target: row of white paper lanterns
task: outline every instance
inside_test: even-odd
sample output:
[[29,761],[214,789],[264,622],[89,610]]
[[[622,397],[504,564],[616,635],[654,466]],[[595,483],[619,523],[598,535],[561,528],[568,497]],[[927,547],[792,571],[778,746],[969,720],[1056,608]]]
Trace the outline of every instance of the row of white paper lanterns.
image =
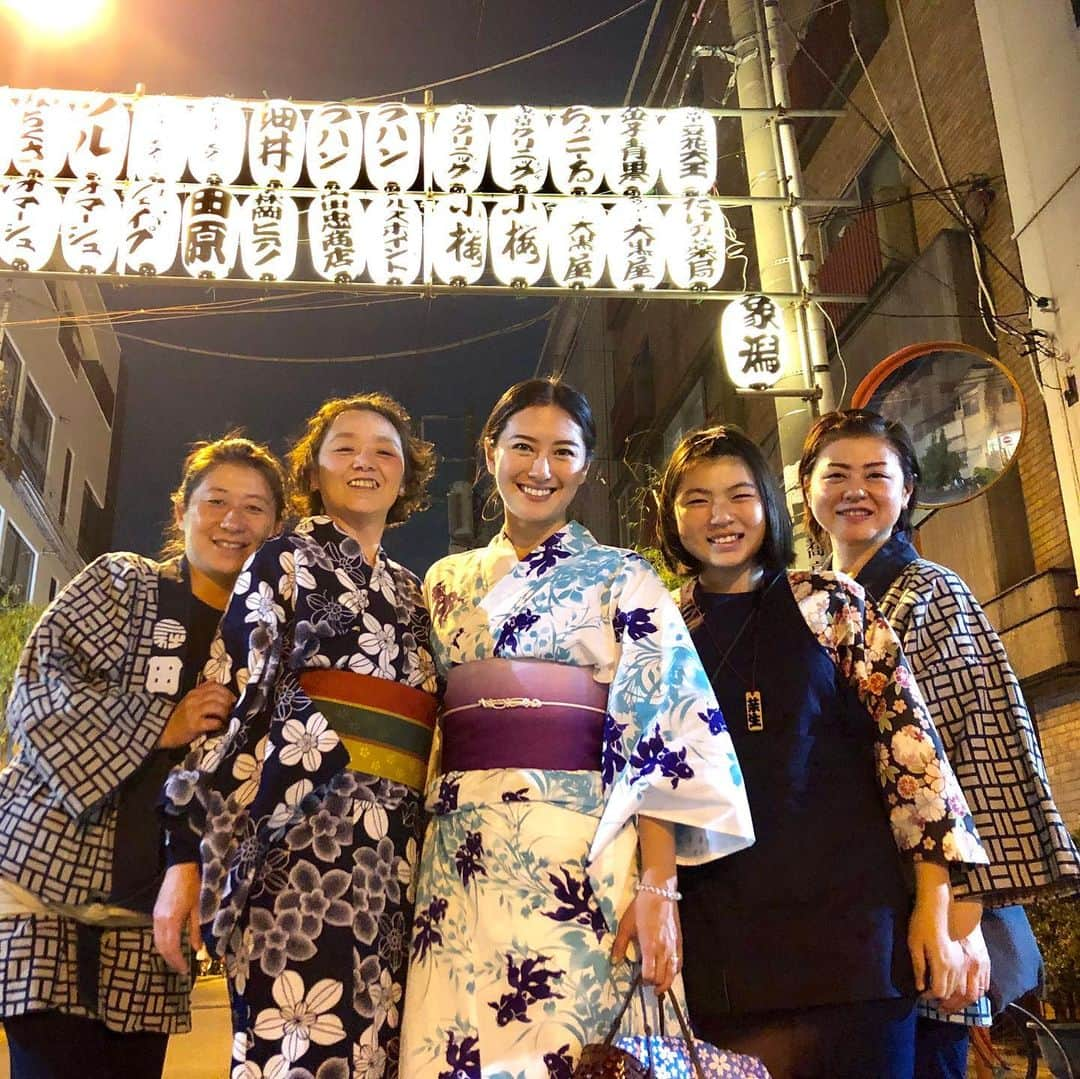
[[[57,177],[67,163],[75,176],[117,180],[127,163],[126,178],[180,180],[186,167],[198,183],[236,181],[246,152],[254,185],[297,187],[304,164],[312,186],[354,187],[364,164],[371,188],[403,192],[417,184],[422,152],[422,113],[413,106],[385,103],[366,112],[341,102],[316,105],[306,118],[300,107],[281,99],[252,103],[250,120],[241,102],[225,98],[186,100],[161,96],[138,98],[130,108],[123,99],[100,94],[77,95],[72,104],[40,91],[0,100],[0,171]],[[549,173],[556,190],[568,194],[594,194],[605,180],[613,194],[649,193],[660,179],[669,195],[704,195],[714,186],[717,158],[715,121],[696,106],[666,111],[628,108],[605,117],[591,107],[575,106],[548,114],[527,105],[496,111],[493,121],[477,106],[462,104],[439,109],[430,146],[434,183],[443,190],[477,191],[489,161],[494,184],[506,191],[539,192]]]
[[[615,200],[609,211],[596,199],[574,198],[558,201],[550,212],[533,196],[497,196],[490,213],[480,198],[454,194],[436,201],[425,222],[416,197],[381,194],[369,196],[366,208],[358,193],[329,188],[310,199],[307,232],[314,269],[325,280],[356,280],[365,269],[378,284],[411,284],[421,275],[423,243],[428,244],[435,277],[446,283],[474,284],[484,275],[489,252],[492,272],[504,284],[535,285],[549,266],[552,279],[561,287],[597,287],[606,268],[614,288],[653,289],[667,277],[676,288],[702,290],[716,286],[725,266],[727,223],[719,204],[705,197],[689,198],[670,204],[666,214],[656,202],[637,198]],[[131,185],[122,201],[114,189],[92,178],[76,183],[63,199],[51,184],[33,177],[11,182],[0,198],[0,260],[18,269],[41,270],[51,258],[59,235],[62,257],[72,270],[96,274],[131,271],[151,275],[168,273],[179,251],[184,269],[195,277],[224,278],[234,270],[238,248],[244,273],[253,280],[285,280],[293,274],[300,232],[297,202],[273,187],[240,200],[217,185],[198,188],[181,203],[172,185],[156,180]]]

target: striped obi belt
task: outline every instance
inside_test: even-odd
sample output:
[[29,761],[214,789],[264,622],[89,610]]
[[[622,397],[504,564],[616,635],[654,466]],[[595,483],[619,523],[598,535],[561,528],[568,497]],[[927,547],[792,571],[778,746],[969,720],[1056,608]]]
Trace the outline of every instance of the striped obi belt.
[[499,658],[466,663],[453,668],[448,675],[442,718],[442,772],[503,768],[521,768],[560,771],[600,771],[608,686],[593,679],[592,669],[542,661]]
[[350,769],[401,783],[420,792],[424,786],[435,723],[437,701],[431,694],[390,680],[338,670],[311,670],[301,673],[299,680],[304,691],[325,717],[348,751]]

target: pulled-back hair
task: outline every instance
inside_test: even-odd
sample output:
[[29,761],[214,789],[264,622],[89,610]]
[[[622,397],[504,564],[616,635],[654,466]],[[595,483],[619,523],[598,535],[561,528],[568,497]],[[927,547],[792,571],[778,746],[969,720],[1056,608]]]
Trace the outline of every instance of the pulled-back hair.
[[703,462],[728,457],[742,461],[750,471],[763,505],[765,524],[765,534],[756,561],[763,568],[769,571],[780,571],[790,565],[794,558],[793,530],[783,492],[765,456],[757,445],[739,428],[729,425],[715,425],[697,429],[686,434],[672,453],[660,481],[658,498],[659,518],[657,531],[661,553],[668,568],[674,573],[696,575],[702,571],[702,564],[684,545],[678,531],[675,502],[681,482],[689,469]]
[[596,427],[591,408],[585,396],[579,391],[556,378],[536,378],[518,382],[505,391],[493,408],[482,430],[479,443],[482,458],[485,451],[494,445],[511,418],[519,412],[531,407],[554,405],[568,414],[580,430],[587,458],[591,458],[595,450],[597,439]]
[[238,427],[217,440],[195,442],[192,446],[182,465],[180,483],[171,496],[171,503],[175,511],[165,532],[161,558],[170,558],[185,553],[184,531],[175,518],[188,508],[192,494],[209,472],[219,466],[229,464],[248,467],[259,473],[267,483],[273,500],[275,521],[280,521],[286,508],[286,477],[282,464],[266,445],[255,442],[243,436]]
[[828,445],[845,438],[873,437],[885,440],[897,455],[906,484],[911,486],[911,493],[894,526],[893,532],[910,531],[913,510],[917,503],[921,470],[912,439],[906,427],[900,422],[891,420],[869,409],[854,408],[825,413],[812,426],[806,438],[798,470],[799,481],[804,495],[804,522],[808,532],[819,545],[823,546],[827,536],[826,532],[813,516],[808,496],[811,474],[820,454]]
[[375,391],[327,401],[308,419],[305,432],[291,447],[286,457],[292,489],[290,508],[299,517],[321,514],[325,509],[320,492],[312,487],[312,481],[317,473],[319,453],[330,427],[338,416],[350,411],[368,411],[378,414],[391,423],[399,436],[404,456],[404,471],[400,493],[387,514],[387,526],[403,523],[413,512],[426,508],[428,504],[427,487],[436,470],[436,457],[433,445],[413,435],[411,418],[403,406],[387,394]]

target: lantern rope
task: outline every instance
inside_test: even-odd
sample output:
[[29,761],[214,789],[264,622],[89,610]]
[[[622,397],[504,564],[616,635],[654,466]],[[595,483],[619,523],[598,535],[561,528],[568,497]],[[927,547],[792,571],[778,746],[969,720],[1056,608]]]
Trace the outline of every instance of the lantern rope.
[[483,68],[437,81],[421,84],[407,88],[368,97],[344,99],[346,104],[363,104],[398,98],[413,93],[452,84],[487,74],[511,65],[531,59],[577,40],[612,23],[646,4],[650,0],[637,0],[632,4],[599,22],[557,41],[545,45],[526,53],[509,58]]
[[538,324],[551,318],[555,309],[554,305],[538,316],[496,330],[449,342],[417,348],[348,356],[294,357],[269,356],[212,350],[182,345],[120,331],[116,332],[117,337],[168,350],[217,358],[258,362],[304,364],[353,363],[389,359],[398,359],[450,351],[458,348],[518,332]]

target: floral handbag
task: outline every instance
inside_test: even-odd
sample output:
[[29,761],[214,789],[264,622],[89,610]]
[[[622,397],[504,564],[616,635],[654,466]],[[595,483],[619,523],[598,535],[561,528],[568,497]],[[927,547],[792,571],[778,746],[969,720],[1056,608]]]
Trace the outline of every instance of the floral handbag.
[[644,1012],[645,1004],[640,975],[638,974],[604,1041],[584,1046],[573,1079],[770,1079],[767,1069],[757,1058],[721,1050],[692,1036],[685,1018],[674,996],[667,995],[681,1031],[680,1036],[668,1036],[665,1029],[665,998],[661,998],[659,1008],[660,1034],[653,1034],[645,1020],[645,1035],[615,1035],[635,992],[639,994]]

